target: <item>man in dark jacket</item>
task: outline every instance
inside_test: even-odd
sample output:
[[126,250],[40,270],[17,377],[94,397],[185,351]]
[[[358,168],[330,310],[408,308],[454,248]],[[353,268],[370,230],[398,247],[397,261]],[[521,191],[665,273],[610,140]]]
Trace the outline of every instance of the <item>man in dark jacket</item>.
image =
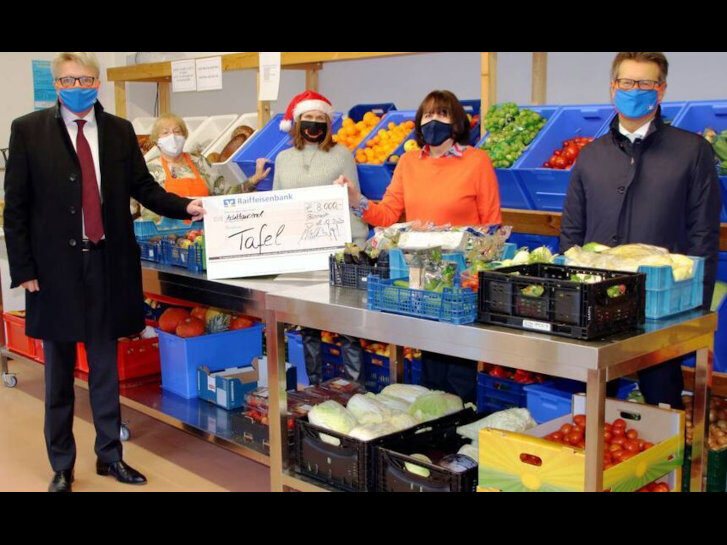
[[4,229],[8,252],[12,287],[23,286],[26,290],[26,334],[44,341],[46,393],[45,439],[54,476],[49,491],[70,491],[76,454],[73,430],[75,342],[85,342],[89,363],[89,390],[96,434],[97,474],[113,476],[127,484],[145,484],[145,477],[123,462],[120,438],[120,415],[116,339],[138,333],[144,329],[140,252],[135,240],[129,205],[131,196],[156,213],[177,219],[202,218],[201,200],[193,201],[165,192],[148,172],[130,122],[104,112],[96,97],[100,83],[98,62],[92,53],[59,53],[51,65],[59,100],[56,106],[18,118],[12,123],[5,183]]
[[[563,212],[560,247],[561,253],[574,245],[595,242],[611,246],[632,243],[644,243],[664,247],[673,253],[705,257],[704,307],[709,308],[715,282],[719,245],[719,223],[721,196],[714,155],[710,144],[699,135],[666,125],[660,114],[659,104],[665,94],[668,63],[662,52],[622,52],[615,57],[612,68],[611,95],[618,114],[612,121],[610,132],[584,148],[572,172]],[[683,386],[680,358],[648,369],[639,374],[640,388],[648,404],[667,403],[673,407],[682,408],[681,393]]]

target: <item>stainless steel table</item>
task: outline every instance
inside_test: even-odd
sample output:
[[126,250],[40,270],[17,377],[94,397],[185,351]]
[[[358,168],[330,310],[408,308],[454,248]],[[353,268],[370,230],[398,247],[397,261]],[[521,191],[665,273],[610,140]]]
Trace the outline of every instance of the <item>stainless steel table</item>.
[[587,382],[586,470],[585,491],[597,491],[603,488],[603,437],[606,382],[685,354],[697,351],[694,397],[694,427],[691,474],[692,490],[701,490],[705,462],[704,443],[705,421],[711,374],[707,353],[712,349],[717,322],[716,313],[697,311],[682,314],[667,320],[649,321],[638,330],[599,341],[588,342],[506,328],[476,324],[461,326],[393,314],[367,310],[365,291],[330,287],[326,281],[281,292],[266,293],[267,321],[268,375],[270,388],[271,490],[283,490],[283,486],[303,490],[315,489],[308,479],[301,479],[288,468],[287,454],[282,447],[281,430],[285,428],[287,402],[285,393],[284,324],[290,323],[378,340],[396,346],[392,364],[392,374],[396,373],[400,346],[410,346],[429,351]]
[[[266,319],[265,294],[269,292],[284,291],[306,286],[327,279],[327,272],[307,273],[242,279],[208,280],[205,273],[191,273],[183,268],[155,264],[142,261],[144,289],[158,294],[243,313],[262,319]],[[142,379],[120,388],[120,400],[123,405],[263,464],[269,465],[269,456],[249,447],[236,425],[237,420],[230,417],[230,413],[220,408],[198,399],[185,399],[162,389],[158,378],[150,380]],[[9,351],[6,347],[0,347],[0,365],[6,386],[15,387],[18,377],[8,369],[8,359],[38,363],[30,359]],[[87,382],[77,377],[76,385],[87,388]]]

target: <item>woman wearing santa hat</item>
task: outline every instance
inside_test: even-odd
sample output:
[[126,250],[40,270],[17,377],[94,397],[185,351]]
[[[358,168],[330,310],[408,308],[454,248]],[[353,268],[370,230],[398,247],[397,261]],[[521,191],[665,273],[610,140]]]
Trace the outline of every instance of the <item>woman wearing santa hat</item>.
[[[332,120],[334,109],[327,98],[313,91],[306,91],[293,98],[279,127],[283,132],[289,132],[294,142],[294,146],[279,153],[275,161],[273,190],[282,190],[316,186],[330,185],[340,176],[344,176],[358,189],[357,169],[351,152],[345,147],[334,142],[332,138]],[[322,380],[321,332],[304,327],[301,331],[304,348],[306,368],[311,384],[317,384]],[[362,356],[360,342],[356,337],[342,336],[342,351],[344,368],[347,378],[363,383]],[[368,233],[368,226],[358,217],[351,212],[351,230],[353,242],[361,246],[365,243]]]

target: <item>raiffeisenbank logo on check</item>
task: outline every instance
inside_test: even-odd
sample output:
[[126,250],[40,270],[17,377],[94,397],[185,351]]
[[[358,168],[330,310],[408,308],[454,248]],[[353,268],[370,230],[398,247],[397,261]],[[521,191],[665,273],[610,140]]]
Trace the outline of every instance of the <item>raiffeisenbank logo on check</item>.
[[227,199],[223,199],[223,203],[224,207],[227,207],[234,206],[236,202],[236,199],[234,198],[225,198]]

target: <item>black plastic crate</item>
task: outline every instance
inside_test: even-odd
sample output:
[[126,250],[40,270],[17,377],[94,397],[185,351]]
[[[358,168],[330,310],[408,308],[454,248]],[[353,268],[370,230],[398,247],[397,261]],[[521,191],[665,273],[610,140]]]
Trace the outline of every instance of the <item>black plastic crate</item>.
[[[457,427],[473,421],[476,417],[475,412],[467,408],[459,412],[431,421],[422,423],[409,429],[368,441],[362,441],[312,424],[305,418],[297,419],[295,423],[295,459],[298,472],[309,477],[345,491],[359,492],[372,491],[376,488],[376,447],[385,446],[394,441],[405,441],[420,432],[439,429],[443,427]],[[320,433],[336,438],[341,442],[338,446],[324,442],[320,437]]]
[[[456,453],[463,445],[470,444],[470,440],[459,435],[456,430],[457,426],[446,426],[416,434],[403,440],[391,441],[377,449],[377,492],[475,492],[478,481],[478,469],[476,465],[464,472],[455,472],[434,464],[443,456]],[[406,462],[427,468],[430,473],[427,477],[409,472],[405,467]],[[430,464],[414,458],[408,454],[418,453],[426,455],[435,463]]]
[[390,275],[389,257],[387,252],[383,252],[379,257],[376,266],[348,264],[337,262],[333,254],[329,256],[329,281],[330,285],[342,287],[353,288],[361,290],[367,290],[368,282],[367,278],[369,274],[375,274],[384,279],[389,279]]
[[[635,328],[645,320],[645,274],[537,263],[503,268],[493,271],[481,271],[479,279],[478,321],[489,324],[505,326],[580,339],[603,337]],[[601,282],[590,284],[570,281],[571,274],[596,274],[605,278]],[[544,293],[538,297],[524,295],[521,290],[529,285],[538,285],[544,287]],[[620,297],[609,298],[606,289],[623,284],[627,290]]]
[[[243,412],[231,413],[231,418],[234,423],[234,431],[241,439],[244,445],[257,451],[268,455],[270,454],[269,435],[269,426],[258,421]],[[293,454],[295,438],[294,430],[292,427],[288,432],[289,453]]]

